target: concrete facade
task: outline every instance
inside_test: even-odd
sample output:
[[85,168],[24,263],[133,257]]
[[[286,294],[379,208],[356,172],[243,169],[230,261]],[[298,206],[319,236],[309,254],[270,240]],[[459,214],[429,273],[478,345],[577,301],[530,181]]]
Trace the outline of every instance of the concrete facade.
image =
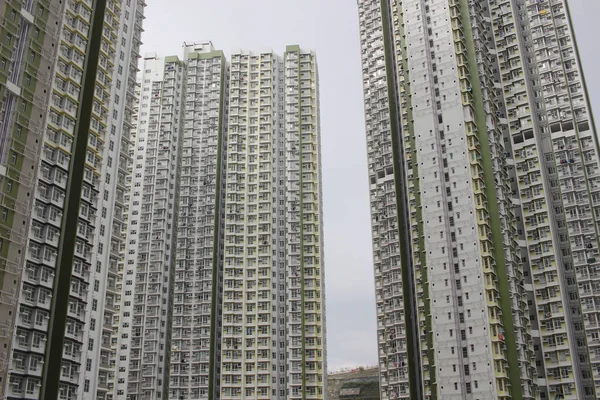
[[7,398],[108,399],[109,382],[114,376],[114,352],[112,346],[114,306],[119,300],[115,284],[121,236],[123,198],[127,157],[124,143],[128,141],[138,52],[145,2],[141,1],[48,1],[0,2],[2,49],[0,97],[2,101],[1,154],[1,176],[3,209],[2,268],[3,284],[0,311],[3,316],[4,353],[0,356],[1,395]]
[[132,399],[240,399],[323,399],[326,385],[321,169],[318,81],[315,53],[290,45],[282,56],[270,50],[258,52],[235,50],[229,60],[209,42],[184,43],[184,58],[146,55],[140,81],[135,133],[134,166],[130,171],[128,220],[124,251],[123,299],[120,306],[116,398]]
[[371,198],[382,398],[569,398],[596,399],[596,310],[594,294],[597,249],[595,196],[598,167],[598,147],[566,1],[486,1],[358,0],[359,10]]

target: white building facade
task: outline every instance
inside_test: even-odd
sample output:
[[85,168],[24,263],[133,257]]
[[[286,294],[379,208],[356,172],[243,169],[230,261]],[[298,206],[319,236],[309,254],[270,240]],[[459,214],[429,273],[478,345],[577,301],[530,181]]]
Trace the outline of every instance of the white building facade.
[[325,379],[326,373],[322,217],[318,80],[315,54],[295,46],[288,46],[283,57],[271,52],[234,52],[231,59],[229,107],[223,277],[223,307],[221,369],[221,399],[255,398],[262,399],[324,398],[326,391]]
[[[183,62],[174,57],[147,56],[142,71],[131,174],[121,303],[119,323],[116,398],[129,399],[261,399],[324,398],[326,372],[322,216],[318,79],[315,54],[296,46],[288,46],[283,57],[270,50],[264,52],[234,51],[229,62],[210,42],[185,43]],[[164,210],[144,189],[159,183],[154,176],[168,179],[169,196],[164,204],[167,230],[146,232],[145,224]],[[155,150],[159,158],[174,140],[179,146],[166,171],[155,169]],[[165,248],[171,256],[153,261],[152,251]],[[174,92],[165,89],[170,75],[176,75]],[[167,104],[175,107],[158,112]]]
[[382,398],[553,398],[596,398],[595,368],[597,327],[594,296],[597,243],[594,201],[598,163],[598,148],[566,1],[466,1],[437,2],[407,0],[398,2],[359,1],[365,107],[371,195]]
[[315,54],[289,45],[284,57],[285,76],[285,134],[287,214],[286,229],[286,320],[288,365],[287,378],[287,395],[289,399],[322,398],[326,392],[324,377],[327,371],[325,350],[326,345],[324,276],[322,186],[318,73]]
[[119,281],[123,271],[121,267],[121,250],[125,245],[122,233],[125,228],[127,179],[129,167],[132,160],[129,153],[133,146],[131,129],[135,103],[136,76],[138,72],[138,62],[145,2],[141,1],[126,1],[121,4],[120,13],[115,16],[119,23],[119,30],[114,42],[115,65],[112,71],[110,90],[110,106],[108,110],[108,129],[110,133],[104,145],[102,157],[104,161],[99,193],[101,197],[98,211],[100,219],[94,233],[98,246],[92,257],[93,290],[89,291],[87,302],[87,311],[89,326],[84,335],[85,353],[85,371],[80,380],[80,386],[83,386],[83,399],[110,399],[115,382],[117,357],[115,346],[118,332],[113,323],[118,319],[118,309],[121,299]]
[[285,187],[283,169],[277,169],[278,156],[283,149],[284,138],[282,100],[282,58],[271,51],[260,53],[239,51],[232,54],[230,72],[229,110],[225,213],[225,233],[223,271],[223,307],[221,361],[221,398],[267,397],[285,390],[285,357],[281,357],[285,339],[285,322],[281,313],[285,308],[284,272],[285,264],[283,244],[285,216],[277,211],[284,209],[280,202],[285,200]]
[[[144,6],[144,1],[71,1],[65,2],[29,1],[22,4],[2,4],[3,20],[13,22],[3,27],[7,42],[16,43],[18,51],[10,57],[13,63],[11,69],[19,78],[12,82],[3,82],[3,89],[8,89],[7,103],[15,105],[14,95],[28,96],[33,87],[41,90],[32,97],[38,111],[22,102],[19,110],[7,108],[2,131],[15,132],[19,141],[8,140],[10,147],[25,139],[33,147],[25,148],[31,168],[8,153],[10,163],[28,169],[24,175],[10,173],[3,176],[3,185],[13,186],[12,181],[28,184],[17,188],[18,193],[28,185],[27,206],[30,210],[19,229],[27,251],[20,251],[14,266],[23,269],[8,281],[19,289],[12,289],[11,336],[2,366],[7,374],[2,376],[3,396],[9,398],[107,399],[108,381],[114,373],[111,364],[112,307],[117,300],[115,287],[109,284],[117,274],[118,251],[110,250],[120,246],[119,210],[125,175],[119,168],[121,141],[127,140],[131,106],[133,98],[129,77],[135,77]],[[17,114],[27,112],[26,120]],[[12,260],[10,244],[8,260]]]
[[181,166],[178,197],[177,246],[175,276],[171,354],[170,398],[200,399],[214,398],[218,376],[216,369],[217,365],[221,319],[220,312],[221,274],[223,218],[223,192],[225,181],[223,174],[226,140],[226,94],[228,78],[227,64],[223,53],[214,49],[211,42],[184,44],[186,70],[183,118]]
[[120,325],[117,344],[118,363],[118,379],[116,387],[116,398],[144,399],[168,398],[169,358],[172,315],[170,311],[173,299],[173,266],[175,258],[177,210],[177,193],[181,154],[181,112],[183,107],[184,81],[185,76],[183,63],[176,57],[161,58],[153,54],[145,55],[142,69],[132,173],[130,177],[129,201],[124,260],[125,277],[122,281],[119,321]]

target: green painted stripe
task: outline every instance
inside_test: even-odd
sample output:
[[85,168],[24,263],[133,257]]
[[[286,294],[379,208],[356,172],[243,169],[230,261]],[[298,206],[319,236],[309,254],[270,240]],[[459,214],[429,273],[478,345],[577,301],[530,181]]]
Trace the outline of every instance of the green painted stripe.
[[56,265],[56,283],[53,293],[53,302],[49,322],[48,338],[40,392],[40,400],[55,400],[59,398],[59,384],[61,377],[61,369],[63,346],[70,293],[71,276],[73,267],[75,247],[84,174],[84,167],[87,155],[87,147],[98,65],[103,26],[106,9],[106,0],[97,0],[92,14],[90,36],[88,43],[87,56],[83,76],[80,103],[75,128],[76,133],[73,145],[73,150],[63,210],[62,230],[59,238],[58,253]]
[[180,61],[179,57],[177,56],[166,56],[165,59],[165,63],[179,63]]
[[523,400],[518,354],[511,302],[510,288],[504,252],[504,244],[494,177],[494,169],[491,154],[482,91],[475,53],[475,46],[469,12],[468,0],[458,0],[460,5],[461,20],[463,21],[464,35],[467,46],[468,69],[471,77],[473,101],[476,125],[478,130],[477,135],[480,142],[484,172],[484,179],[486,187],[485,193],[488,200],[488,211],[490,215],[490,224],[492,233],[499,290],[501,295],[500,299],[505,340],[509,370],[509,380],[511,384],[511,396],[513,400]]
[[382,13],[383,35],[388,90],[391,136],[393,151],[393,157],[394,179],[396,195],[396,206],[398,218],[398,229],[402,269],[403,300],[405,315],[407,356],[409,368],[409,388],[412,398],[422,398],[421,358],[420,346],[413,346],[418,337],[418,313],[410,301],[416,294],[414,286],[414,280],[411,247],[406,232],[410,232],[411,226],[410,221],[405,220],[409,209],[407,204],[408,192],[404,180],[404,160],[401,153],[402,145],[402,131],[398,124],[399,119],[398,112],[398,97],[394,64],[395,60],[391,34],[392,30],[390,23],[390,12],[388,0],[381,0],[380,4]]
[[214,50],[216,51],[212,51],[204,53],[192,52],[187,55],[188,59],[196,59],[200,60],[207,59],[218,58],[216,57],[224,58],[224,54],[223,51],[219,50]]

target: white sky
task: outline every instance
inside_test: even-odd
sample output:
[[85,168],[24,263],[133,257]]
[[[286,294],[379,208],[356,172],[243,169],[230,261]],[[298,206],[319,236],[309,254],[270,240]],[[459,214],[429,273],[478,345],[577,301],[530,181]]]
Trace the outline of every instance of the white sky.
[[[368,195],[366,149],[364,131],[363,102],[356,0],[147,0],[143,53],[155,51],[161,55],[180,55],[183,41],[211,40],[216,48],[230,54],[232,50],[240,48],[258,50],[269,48],[282,53],[288,44],[298,44],[302,47],[314,49],[317,53],[320,79],[322,148],[323,152],[325,235],[325,255],[327,310],[328,356],[329,370],[362,365],[375,365],[377,361],[376,326]],[[600,63],[597,43],[600,38],[600,30],[594,25],[600,12],[600,0],[569,0],[574,19],[590,93],[596,114],[600,119],[600,74],[594,74]]]

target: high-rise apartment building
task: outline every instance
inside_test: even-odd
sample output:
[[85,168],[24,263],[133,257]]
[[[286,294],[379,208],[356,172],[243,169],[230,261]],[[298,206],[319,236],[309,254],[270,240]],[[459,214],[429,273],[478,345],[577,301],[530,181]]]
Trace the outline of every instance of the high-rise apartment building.
[[231,60],[225,213],[223,285],[223,320],[221,366],[221,399],[252,398],[270,399],[323,398],[326,372],[325,347],[323,251],[318,82],[315,54],[289,45],[283,57],[273,53],[234,52]]
[[223,142],[226,71],[225,57],[209,43],[186,44],[184,61],[174,56],[162,58],[152,54],[145,55],[138,98],[138,114],[129,192],[129,213],[124,252],[123,299],[120,307],[119,368],[120,381],[115,388],[117,398],[155,399],[162,398],[206,398],[215,378],[212,372],[216,365],[218,312],[220,279],[219,274],[221,243],[221,163]]
[[216,369],[218,365],[220,318],[220,300],[223,220],[224,159],[225,155],[226,106],[228,70],[224,54],[205,43],[196,43],[185,46],[187,69],[184,107],[182,157],[179,185],[178,225],[172,336],[171,377],[171,397],[197,398],[214,398],[218,376]]
[[[279,270],[279,278],[285,272],[286,292],[286,327],[287,381],[286,394],[288,399],[324,399],[327,393],[326,380],[327,369],[326,358],[325,292],[323,214],[318,73],[315,54],[302,50],[296,46],[288,46],[284,59],[284,105],[286,182],[286,260],[285,271]],[[283,392],[280,388],[278,397],[284,400]],[[279,315],[281,321],[281,310],[280,305]],[[258,364],[259,372],[262,365]]]
[[119,294],[115,285],[118,274],[117,266],[122,239],[121,232],[130,123],[133,104],[138,51],[145,3],[141,0],[89,0],[51,1],[1,1],[0,93],[2,116],[0,120],[0,170],[2,215],[0,248],[2,285],[0,300],[2,352],[0,356],[0,387],[4,398],[85,399],[108,399],[109,381],[114,377],[113,318]]
[[326,369],[325,346],[322,214],[317,66],[314,53],[289,45],[283,57],[273,52],[234,51],[229,62],[209,41],[184,44],[184,58],[147,55],[142,68],[130,185],[126,245],[123,256],[123,297],[120,310],[119,358],[115,398],[130,399],[281,399],[324,398]]
[[238,51],[233,53],[230,66],[231,74],[229,100],[229,115],[226,168],[225,226],[223,272],[223,301],[221,361],[221,395],[222,399],[280,396],[280,391],[285,392],[286,359],[285,280],[286,257],[285,246],[286,215],[285,148],[283,58],[272,52],[257,53]]
[[177,192],[179,172],[181,141],[180,117],[182,108],[184,78],[183,65],[177,57],[164,59],[150,56],[144,59],[140,92],[141,98],[136,127],[132,174],[130,181],[126,244],[124,248],[121,304],[119,305],[118,366],[117,398],[127,396],[142,399],[167,398],[166,393],[169,365],[169,353],[171,315],[173,284],[173,267],[176,244]]
[[450,399],[457,398],[532,398],[595,399],[600,391],[600,355],[596,297],[600,187],[598,144],[566,0],[506,1],[358,0],[359,9],[377,303],[380,380],[383,399],[406,398]]

